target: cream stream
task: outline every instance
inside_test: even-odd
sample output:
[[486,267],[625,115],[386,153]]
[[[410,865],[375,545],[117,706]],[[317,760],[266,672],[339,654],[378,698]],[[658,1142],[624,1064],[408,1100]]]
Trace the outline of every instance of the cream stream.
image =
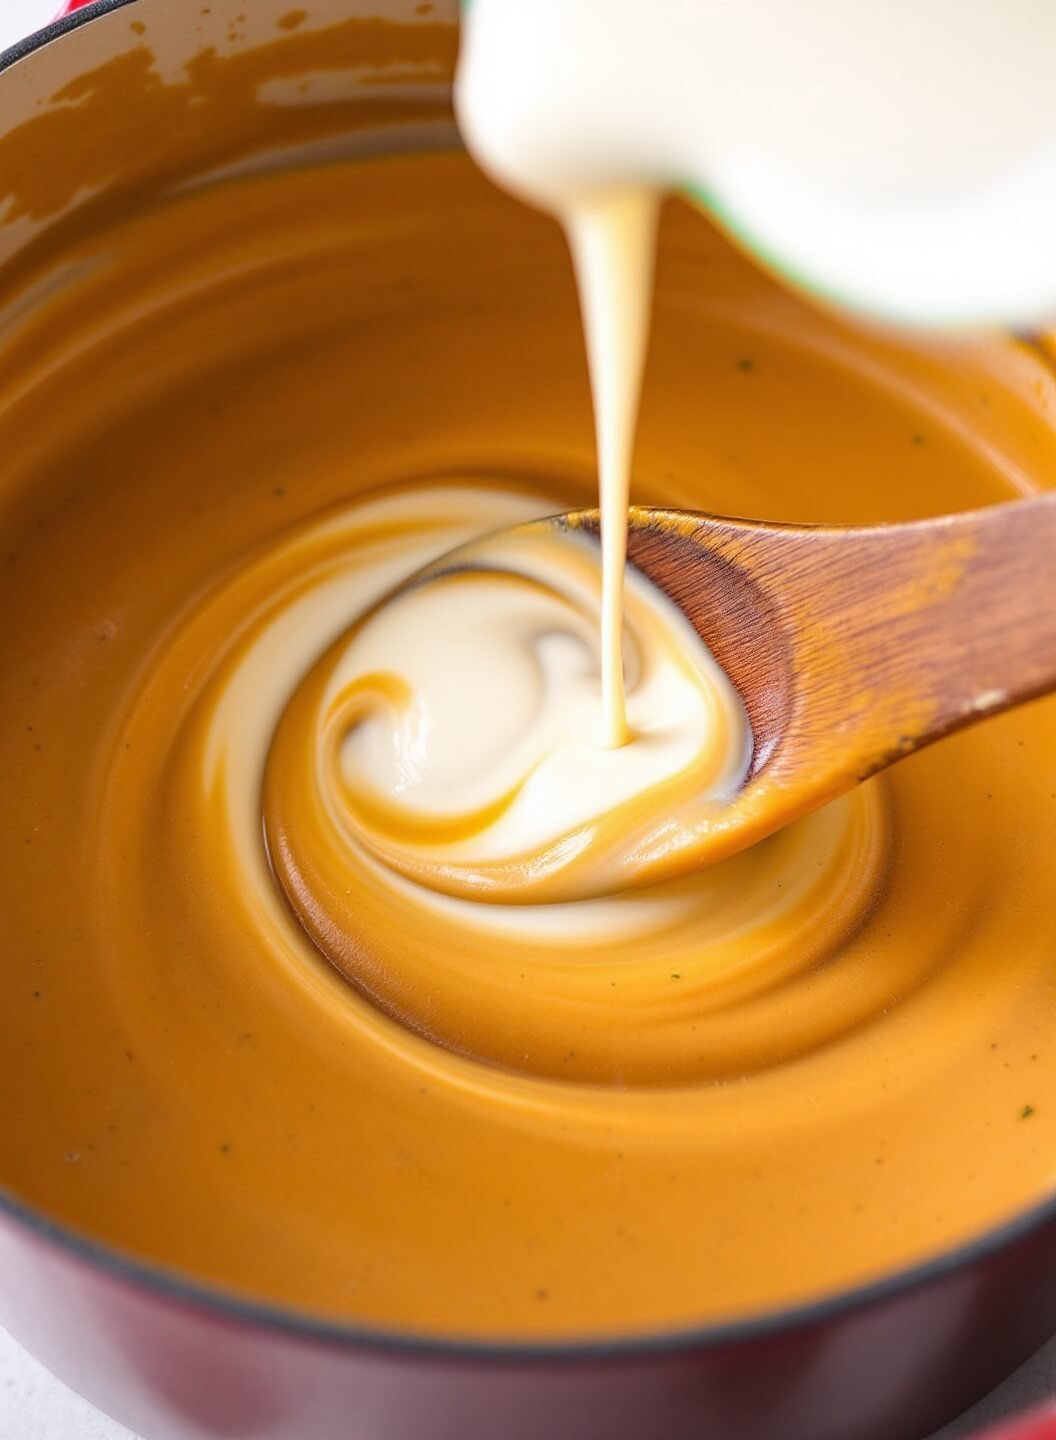
[[[634,439],[648,339],[660,188],[639,183],[608,186],[597,170],[588,182],[548,172],[544,198],[564,224],[575,266],[588,355],[595,419],[602,548],[602,592],[600,634],[602,710],[599,743],[614,750],[635,738],[628,722],[623,656],[624,598],[628,512]],[[502,117],[488,100],[480,65],[465,67],[458,91],[460,122],[471,144],[487,156],[496,131],[509,144]],[[521,135],[513,134],[514,175],[523,188],[537,161],[535,129],[530,115]],[[516,55],[500,43],[489,59],[502,72],[516,65]],[[538,188],[529,178],[526,189],[538,199]],[[517,158],[519,137],[524,153]],[[573,139],[573,151],[583,141]]]
[[431,888],[477,899],[566,901],[607,895],[655,879],[660,868],[692,869],[695,836],[709,825],[709,811],[737,793],[751,760],[752,736],[742,701],[684,616],[649,580],[625,574],[632,452],[649,328],[659,195],[640,186],[601,192],[569,192],[562,209],[578,278],[594,402],[601,519],[601,564],[593,541],[550,525],[478,542],[449,563],[413,577],[360,621],[350,642],[321,661],[318,706],[331,733],[319,803],[327,792],[341,812],[340,824],[386,865]]
[[650,190],[634,187],[597,194],[570,192],[562,212],[574,258],[586,336],[596,423],[603,562],[601,628],[603,743],[614,748],[629,741],[622,658],[623,594],[633,443],[648,337],[659,196]]

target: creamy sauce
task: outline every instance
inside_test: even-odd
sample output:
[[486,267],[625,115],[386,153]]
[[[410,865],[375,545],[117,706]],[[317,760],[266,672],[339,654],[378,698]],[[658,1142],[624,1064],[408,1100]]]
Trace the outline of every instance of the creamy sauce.
[[[751,735],[743,705],[678,609],[638,575],[630,636],[624,611],[627,524],[634,436],[648,337],[659,195],[634,190],[566,195],[562,212],[576,265],[589,360],[597,438],[601,552],[600,577],[590,543],[550,526],[457,560],[457,573],[413,585],[396,603],[383,602],[347,651],[330,657],[320,702],[336,730],[349,733],[331,764],[341,768],[351,827],[379,858],[423,882],[477,897],[579,898],[616,891],[661,847],[669,852],[681,827],[688,870],[694,848],[680,815],[691,801],[696,813],[735,794],[751,757]],[[628,642],[632,653],[630,717],[625,670]],[[597,636],[582,621],[593,613]]]
[[[1056,846],[1056,711],[1048,700],[966,731],[731,861],[655,884],[619,840],[627,819],[695,763],[719,796],[744,760],[736,696],[656,592],[629,577],[624,651],[631,744],[600,746],[599,552],[567,540],[528,547],[498,584],[493,533],[594,502],[597,472],[576,294],[558,228],[500,194],[457,154],[309,165],[199,186],[192,177],[227,158],[196,147],[254,133],[255,96],[288,64],[315,73],[369,50],[399,75],[402,52],[387,31],[337,29],[246,65],[203,62],[194,79],[200,105],[123,59],[0,153],[19,213],[40,216],[83,183],[78,137],[112,126],[110,163],[131,188],[103,194],[5,269],[0,327],[0,613],[10,617],[0,661],[0,1086],[5,1094],[0,1181],[22,1200],[102,1241],[240,1293],[400,1331],[512,1337],[620,1334],[747,1315],[815,1298],[949,1248],[1052,1192],[1056,1104],[1052,855]],[[686,206],[665,213],[634,482],[642,502],[813,523],[908,518],[982,504],[1049,483],[1056,472],[1056,386],[1046,353],[1009,342],[910,345],[817,313],[768,282]],[[591,840],[547,876],[549,798],[518,816],[531,864],[496,823],[473,822],[526,773],[587,756],[598,778],[563,822]],[[446,663],[511,730],[469,716],[482,765],[467,765],[456,733],[464,710],[429,646],[434,604],[468,640]],[[539,887],[477,896],[479,875],[511,861]],[[187,181],[168,195],[142,181],[156,146]],[[468,544],[480,564],[455,582],[442,557]],[[428,711],[437,748],[419,755],[415,729]],[[321,105],[297,124],[345,126]],[[421,846],[422,826],[444,825],[440,848]]]
[[[576,268],[590,370],[597,437],[599,498],[603,560],[601,623],[603,744],[613,749],[626,745],[632,737],[627,720],[623,664],[623,603],[633,445],[648,340],[656,230],[661,198],[659,186],[640,182],[606,183],[607,159],[589,156],[588,127],[599,119],[588,115],[589,98],[573,106],[573,126],[564,139],[574,158],[569,173],[557,158],[557,138],[546,115],[550,102],[549,85],[510,123],[505,86],[524,73],[526,61],[517,48],[520,26],[495,9],[487,14],[484,47],[468,38],[456,93],[461,127],[468,144],[486,165],[497,147],[503,160],[492,167],[514,189],[544,203],[558,215],[566,230]],[[606,19],[586,8],[560,40],[571,45],[573,55],[594,59],[593,42]],[[472,38],[479,23],[479,10],[465,21],[465,33]],[[583,79],[572,71],[579,91]]]
[[[600,594],[599,559],[594,543],[546,524],[510,532],[454,552],[369,612],[329,649],[307,680],[311,692],[277,734],[279,790],[303,812],[282,822],[282,836],[303,830],[305,801],[327,815],[343,849],[365,846],[381,862],[430,887],[474,899],[580,899],[609,894],[636,882],[652,855],[649,837],[692,799],[696,807],[722,804],[742,783],[750,755],[744,706],[681,612],[641,576],[630,576],[625,632],[633,744],[620,751],[598,745],[598,608],[610,598]],[[296,759],[318,746],[315,794],[304,796]],[[393,523],[407,526],[422,497],[415,494],[394,510]],[[318,876],[321,858],[314,853],[297,871]],[[338,880],[351,855],[331,867]]]

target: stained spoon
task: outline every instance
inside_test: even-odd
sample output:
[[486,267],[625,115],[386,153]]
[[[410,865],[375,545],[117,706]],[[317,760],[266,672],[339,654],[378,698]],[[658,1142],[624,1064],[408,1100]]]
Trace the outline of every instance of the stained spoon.
[[[1056,492],[919,522],[852,527],[763,524],[663,509],[631,507],[627,559],[676,602],[718,661],[742,697],[752,728],[754,750],[742,789],[715,815],[698,858],[715,861],[748,846],[910,754],[965,726],[1056,689]],[[585,510],[537,524],[597,534],[598,512]]]

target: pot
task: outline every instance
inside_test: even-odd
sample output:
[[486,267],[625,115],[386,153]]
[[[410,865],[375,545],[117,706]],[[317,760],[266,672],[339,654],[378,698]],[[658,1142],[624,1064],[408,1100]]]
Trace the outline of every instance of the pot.
[[[0,1322],[69,1385],[147,1440],[268,1440],[496,1440],[818,1440],[918,1440],[994,1386],[1056,1330],[1056,1200],[907,1272],[804,1308],[764,1314],[737,1324],[603,1343],[469,1344],[345,1325],[248,1301],[118,1252],[37,1212],[0,1187]],[[107,81],[94,75],[101,65],[149,45],[157,72],[171,79],[208,46],[245,51],[357,14],[422,24],[416,0],[306,0],[296,12],[288,0],[98,0],[0,57],[0,142],[49,108]],[[457,144],[446,100],[451,74],[421,76],[421,124],[398,135],[385,131],[383,87],[364,85],[354,68],[338,68],[307,87],[315,111],[287,84],[279,107],[260,106],[255,96],[231,112],[223,134],[204,129],[189,138],[197,169],[295,163],[298,147],[355,146],[367,153],[401,146]],[[0,279],[25,246],[115,182],[104,151],[122,141],[117,124],[111,133],[84,136],[83,186],[5,209],[12,185],[0,171]],[[132,201],[179,177],[179,159],[160,133],[140,149],[139,169],[121,171]],[[37,126],[33,162],[40,174],[71,167],[57,131]],[[454,0],[443,0],[426,19],[428,24],[456,24]],[[136,127],[138,98],[134,88],[123,93],[122,126]],[[1036,1440],[1056,1432],[1041,1420],[1029,1433]]]

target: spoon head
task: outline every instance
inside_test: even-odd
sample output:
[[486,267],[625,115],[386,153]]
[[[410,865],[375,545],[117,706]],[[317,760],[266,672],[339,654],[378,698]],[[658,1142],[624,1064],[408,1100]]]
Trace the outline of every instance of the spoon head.
[[[774,631],[763,597],[745,570],[704,542],[725,523],[671,511],[632,510],[627,574],[623,654],[633,739],[618,750],[599,744],[601,704],[598,642],[602,572],[597,511],[574,512],[483,537],[436,560],[379,604],[375,617],[410,607],[418,614],[403,630],[418,643],[442,614],[443,647],[455,668],[442,676],[473,720],[465,735],[454,733],[445,698],[421,692],[413,675],[399,674],[390,690],[407,695],[416,723],[400,722],[427,771],[439,749],[474,757],[473,814],[458,811],[459,785],[452,785],[440,814],[435,786],[427,825],[407,815],[386,834],[372,821],[362,838],[380,859],[420,882],[454,894],[513,903],[579,900],[669,880],[732,854],[775,828],[767,772],[786,690],[779,652],[766,643]],[[398,668],[407,646],[394,641],[387,649]],[[430,642],[426,638],[422,674],[426,674]]]
[[[675,603],[737,690],[747,714],[754,743],[745,781],[752,781],[764,773],[790,723],[794,692],[793,654],[787,621],[766,577],[760,579],[752,570],[760,551],[755,536],[789,534],[787,527],[759,527],[749,522],[719,518],[693,512],[635,506],[628,513],[628,562]],[[598,538],[601,530],[598,510],[582,510],[537,523],[567,528],[570,532]]]

